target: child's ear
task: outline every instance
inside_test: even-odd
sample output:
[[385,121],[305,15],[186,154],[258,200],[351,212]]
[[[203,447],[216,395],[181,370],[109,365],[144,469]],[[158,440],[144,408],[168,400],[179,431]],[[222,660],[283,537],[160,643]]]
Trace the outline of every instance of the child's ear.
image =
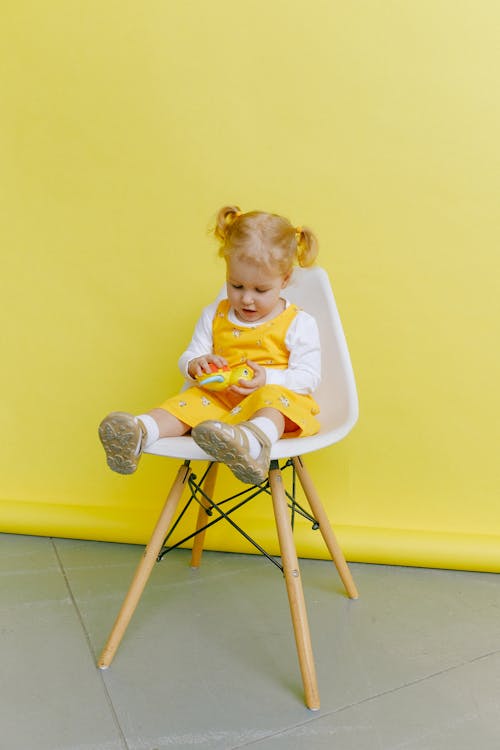
[[289,271],[283,278],[281,288],[285,288],[288,284],[291,276],[292,275],[292,271]]

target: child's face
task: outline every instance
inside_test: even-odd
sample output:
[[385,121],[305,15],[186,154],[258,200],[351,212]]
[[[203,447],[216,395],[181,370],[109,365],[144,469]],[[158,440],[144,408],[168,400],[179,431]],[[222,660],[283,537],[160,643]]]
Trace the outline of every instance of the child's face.
[[280,299],[282,289],[287,285],[290,275],[283,276],[277,268],[269,270],[255,265],[237,257],[230,257],[227,262],[227,288],[228,298],[237,318],[246,323],[261,322],[274,317],[283,310],[283,304]]

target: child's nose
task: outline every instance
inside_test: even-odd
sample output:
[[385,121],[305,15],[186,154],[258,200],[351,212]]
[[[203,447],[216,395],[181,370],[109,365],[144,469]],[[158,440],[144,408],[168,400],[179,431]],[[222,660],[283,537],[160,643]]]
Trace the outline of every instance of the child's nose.
[[253,296],[250,290],[245,290],[243,294],[242,301],[247,304],[252,302],[253,300]]

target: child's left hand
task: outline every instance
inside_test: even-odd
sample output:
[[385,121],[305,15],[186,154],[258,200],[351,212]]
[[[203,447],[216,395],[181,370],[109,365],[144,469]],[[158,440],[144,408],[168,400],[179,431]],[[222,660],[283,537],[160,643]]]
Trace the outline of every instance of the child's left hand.
[[228,390],[244,396],[248,395],[266,384],[266,372],[264,367],[250,360],[246,360],[246,363],[250,366],[254,373],[254,377],[250,380],[246,380],[240,379],[237,385],[232,385]]

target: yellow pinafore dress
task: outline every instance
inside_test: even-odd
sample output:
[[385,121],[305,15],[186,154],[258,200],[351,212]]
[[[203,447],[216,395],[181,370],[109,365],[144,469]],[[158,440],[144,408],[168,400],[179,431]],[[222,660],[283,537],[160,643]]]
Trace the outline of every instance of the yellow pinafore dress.
[[[165,402],[159,406],[192,427],[205,420],[216,420],[234,424],[251,418],[257,410],[266,407],[277,408],[293,425],[292,430],[285,433],[284,437],[308,436],[318,432],[320,425],[316,417],[320,409],[312,396],[296,393],[279,385],[265,385],[247,396],[226,392],[213,392],[198,386],[190,387]],[[288,328],[299,311],[295,305],[290,305],[281,313],[274,318],[261,324],[250,327],[234,325],[229,319],[230,302],[226,299],[219,303],[213,322],[213,353],[225,358],[231,368],[249,359],[267,368],[287,369],[289,353],[285,345],[285,339]]]

